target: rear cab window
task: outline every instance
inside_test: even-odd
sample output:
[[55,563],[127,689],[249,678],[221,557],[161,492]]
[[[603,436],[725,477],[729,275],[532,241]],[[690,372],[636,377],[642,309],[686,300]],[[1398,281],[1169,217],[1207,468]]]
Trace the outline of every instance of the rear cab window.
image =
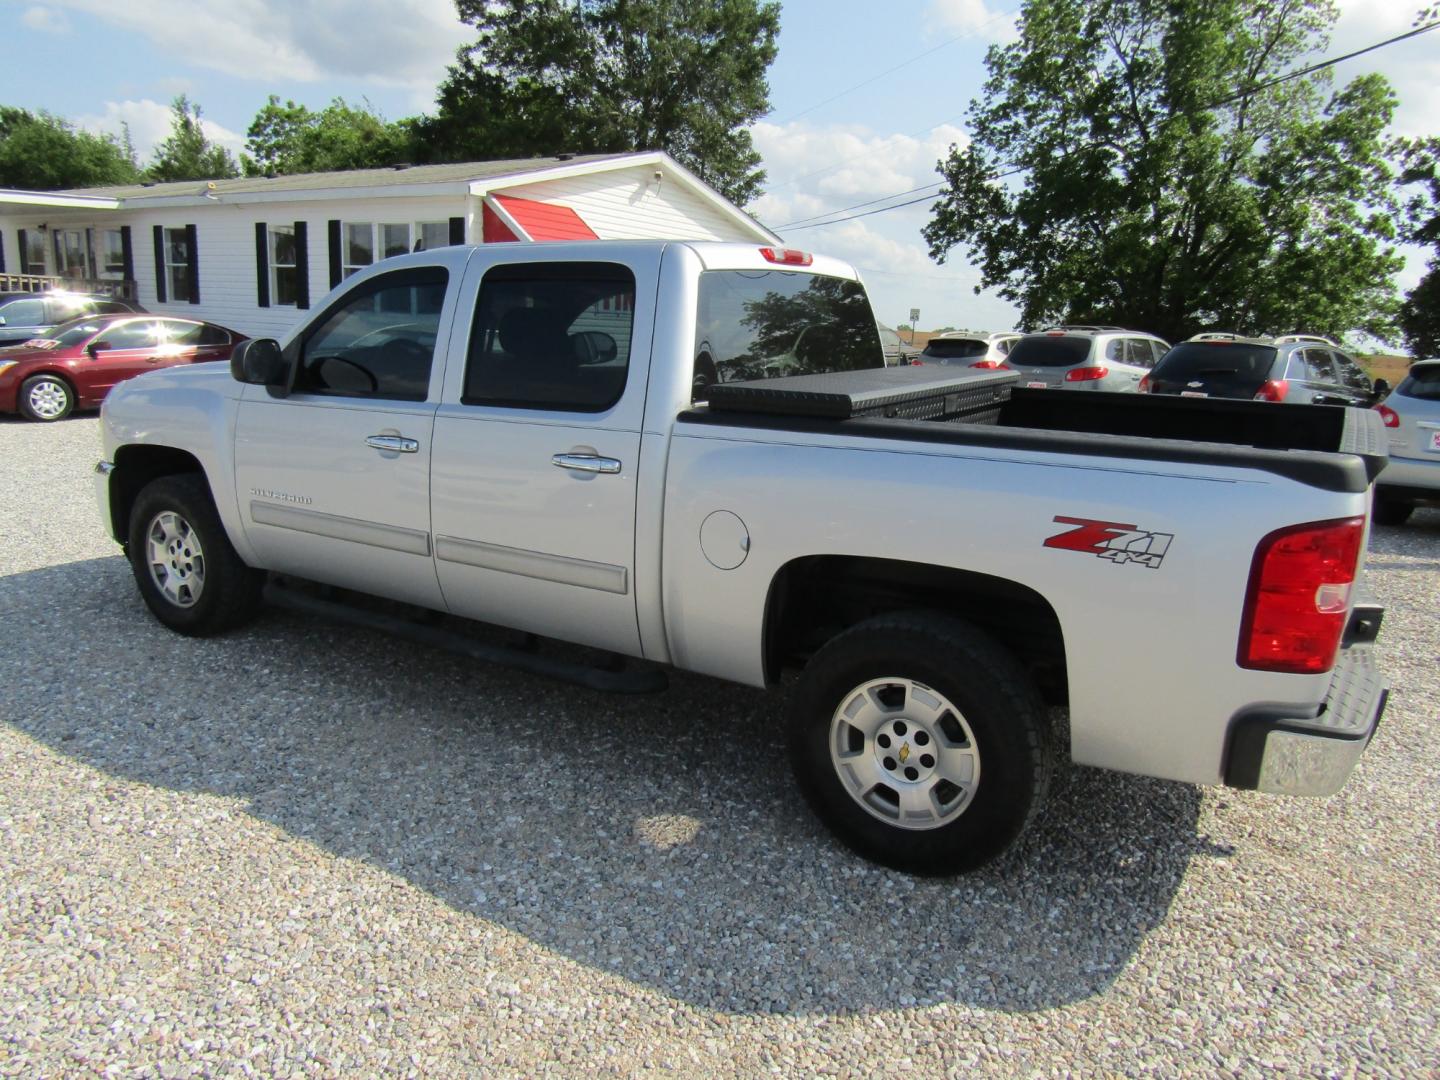
[[1083,363],[1089,357],[1093,343],[1093,339],[1064,335],[1047,335],[1025,336],[1014,346],[1009,355],[1011,362],[1019,366],[1050,367],[1068,367]]
[[860,282],[842,278],[779,270],[715,270],[700,274],[694,368],[697,399],[703,399],[703,387],[712,382],[743,381],[885,367],[885,358],[869,300]]

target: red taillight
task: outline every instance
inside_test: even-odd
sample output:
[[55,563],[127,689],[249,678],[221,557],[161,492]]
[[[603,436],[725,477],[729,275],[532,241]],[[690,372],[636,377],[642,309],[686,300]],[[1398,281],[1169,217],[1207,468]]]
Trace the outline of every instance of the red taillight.
[[1400,417],[1396,412],[1385,405],[1381,404],[1374,406],[1381,416],[1383,424],[1387,428],[1398,428],[1400,425]]
[[1266,536],[1256,548],[1244,607],[1237,660],[1241,667],[1259,670],[1316,675],[1331,670],[1346,621],[1363,539],[1364,517],[1339,520],[1306,524],[1279,530]]
[[810,253],[795,249],[763,247],[759,249],[761,255],[769,262],[786,265],[803,266],[810,266],[813,262],[813,257]]
[[1142,378],[1137,387],[1137,392],[1142,393],[1147,393],[1151,392],[1152,386],[1151,376],[1148,372]]
[[1067,371],[1065,377],[1065,382],[1081,382],[1092,381],[1104,378],[1109,374],[1109,369],[1101,365],[1072,368]]
[[1262,384],[1254,395],[1253,400],[1277,402],[1282,402],[1288,392],[1288,380],[1268,380]]
[[1013,370],[1003,360],[983,359],[968,365],[972,368],[992,370],[996,369],[1007,370]]

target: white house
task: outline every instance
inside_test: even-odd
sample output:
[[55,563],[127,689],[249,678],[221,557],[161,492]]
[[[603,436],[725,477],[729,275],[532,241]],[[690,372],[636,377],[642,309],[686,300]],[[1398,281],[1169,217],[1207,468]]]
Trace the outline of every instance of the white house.
[[61,286],[104,291],[135,300],[148,311],[205,318],[252,335],[278,336],[345,276],[385,256],[448,244],[580,239],[685,239],[780,243],[779,238],[663,152],[646,152],[391,168],[212,181],[190,181],[54,192],[0,190],[0,292]]

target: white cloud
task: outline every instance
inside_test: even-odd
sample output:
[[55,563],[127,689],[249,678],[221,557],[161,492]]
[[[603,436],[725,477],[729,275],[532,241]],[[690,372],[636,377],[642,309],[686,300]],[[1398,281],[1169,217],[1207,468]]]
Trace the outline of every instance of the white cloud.
[[[121,136],[126,124],[128,128],[141,165],[149,162],[156,146],[170,134],[172,123],[171,105],[148,99],[105,102],[103,114],[76,117],[76,124],[84,130]],[[201,126],[207,138],[237,155],[244,148],[245,136],[202,117]]]
[[21,23],[31,30],[60,34],[67,33],[71,28],[71,24],[64,14],[47,7],[33,6],[26,9],[21,16]]
[[[1342,86],[1361,73],[1378,70],[1386,76],[1395,88],[1400,103],[1394,119],[1396,133],[1413,136],[1434,134],[1435,118],[1440,115],[1440,29],[1335,66],[1335,86]],[[1420,4],[1419,0],[1340,0],[1341,16],[1332,35],[1331,54],[1339,54],[1382,41],[1411,29]]]
[[1016,38],[1016,20],[1018,9],[1007,11],[984,0],[933,0],[926,14],[944,30],[958,32],[968,37],[989,42],[1008,42]]
[[204,66],[246,79],[319,81],[338,78],[364,80],[388,86],[423,86],[431,92],[459,45],[471,39],[471,31],[458,21],[452,0],[306,0],[302,3],[259,0],[53,0],[59,4],[117,28],[144,34],[180,63]]
[[811,127],[800,122],[778,125],[761,121],[751,129],[755,144],[765,160],[769,196],[787,201],[809,198],[816,201],[802,208],[812,213],[937,182],[936,165],[953,144],[965,145],[967,138],[961,129],[946,123],[918,136],[895,133],[885,135],[854,126]]

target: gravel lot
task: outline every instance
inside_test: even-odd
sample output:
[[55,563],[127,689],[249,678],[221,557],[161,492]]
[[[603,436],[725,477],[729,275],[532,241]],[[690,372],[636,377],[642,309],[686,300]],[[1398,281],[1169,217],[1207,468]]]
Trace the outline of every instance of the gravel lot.
[[0,656],[0,1076],[131,1074],[174,1076],[534,1075],[539,1073],[779,1075],[1157,1073],[1437,1075],[1440,1022],[1440,731],[1440,511],[1419,511],[1406,528],[1375,530],[1368,582],[1389,609],[1381,645],[1396,688],[1381,732],[1347,790],[1329,800],[1284,799],[1066,768],[1040,825],[997,867],[960,881],[921,881],[872,867],[841,851],[809,817],[785,773],[776,701],[754,691],[682,676],[660,697],[613,699],[273,611],[239,635],[197,642],[167,633],[148,617],[94,510],[89,467],[98,456],[98,422],[87,416],[47,426],[0,420],[0,600],[7,644]]

